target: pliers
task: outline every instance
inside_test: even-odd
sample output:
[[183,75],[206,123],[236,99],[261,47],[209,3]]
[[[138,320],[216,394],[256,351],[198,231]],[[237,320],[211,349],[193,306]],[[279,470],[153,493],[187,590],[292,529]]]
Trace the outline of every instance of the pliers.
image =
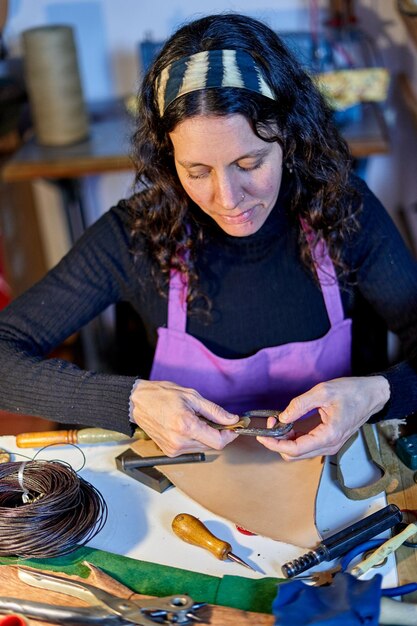
[[[293,577],[284,583],[293,581],[302,580],[311,581],[313,585],[318,587],[331,584],[334,576],[340,572],[347,572],[350,564],[353,559],[359,555],[367,554],[387,543],[387,538],[375,538],[367,541],[353,548],[341,558],[339,564],[330,570],[318,571],[309,575]],[[382,596],[391,597],[401,596],[409,593],[417,591],[417,583],[413,582],[402,585],[388,588],[383,588],[381,591]],[[356,567],[360,567],[366,560],[362,560]],[[379,565],[374,565],[374,567],[379,567]]]
[[[56,606],[40,602],[4,597],[0,597],[0,613],[17,613],[43,621],[74,626],[94,625],[107,626],[155,626],[155,624],[175,625],[184,625],[204,621],[193,612],[203,607],[205,603],[196,603],[187,595],[175,595],[158,598],[133,600],[120,598],[104,590],[87,583],[73,580],[43,572],[18,567],[18,575],[21,580],[29,585],[76,597],[92,605],[88,607]],[[95,566],[86,563],[92,570]]]

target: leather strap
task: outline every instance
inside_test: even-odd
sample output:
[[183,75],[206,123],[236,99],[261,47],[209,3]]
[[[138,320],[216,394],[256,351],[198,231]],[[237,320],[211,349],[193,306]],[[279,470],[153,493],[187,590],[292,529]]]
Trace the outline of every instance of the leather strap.
[[371,461],[380,469],[382,473],[381,477],[371,484],[360,487],[349,487],[346,485],[341,467],[341,459],[343,455],[357,438],[358,434],[357,432],[348,439],[336,455],[337,475],[337,479],[343,492],[349,499],[356,500],[366,499],[385,491],[392,480],[391,476],[382,462],[381,455],[378,447],[372,424],[365,424],[361,429],[368,452]]

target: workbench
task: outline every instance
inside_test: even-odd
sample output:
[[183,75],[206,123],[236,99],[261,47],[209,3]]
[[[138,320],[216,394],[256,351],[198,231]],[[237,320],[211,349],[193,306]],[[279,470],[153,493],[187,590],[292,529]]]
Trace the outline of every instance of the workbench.
[[[88,543],[89,547],[136,559],[219,577],[227,575],[260,579],[265,577],[282,578],[281,567],[283,563],[298,557],[306,551],[305,547],[298,547],[271,540],[260,536],[250,536],[240,533],[232,523],[214,515],[173,487],[160,494],[143,485],[116,469],[115,458],[129,447],[128,443],[108,443],[97,445],[82,445],[79,450],[73,446],[54,446],[43,449],[38,455],[38,459],[57,459],[68,462],[77,472],[82,466],[85,458],[85,466],[79,472],[82,477],[100,490],[108,505],[108,520],[102,531]],[[327,537],[361,518],[387,505],[385,494],[360,501],[347,500],[334,481],[335,470],[331,457],[326,459],[317,500],[317,527]],[[201,519],[214,534],[231,543],[233,552],[259,571],[254,572],[231,561],[218,561],[208,552],[180,541],[171,530],[172,519],[180,512],[192,514]],[[367,460],[363,443],[360,437],[345,454],[342,460],[346,483],[351,486],[358,486],[373,481],[375,469]],[[38,450],[16,448],[15,436],[0,437],[0,446],[12,453],[14,461],[34,456]],[[377,571],[383,575],[385,587],[395,586],[397,582],[395,559],[391,554],[386,564]],[[326,562],[315,569],[327,569],[333,564]],[[369,572],[364,578],[373,576],[374,572]],[[27,456],[19,458],[19,453]]]

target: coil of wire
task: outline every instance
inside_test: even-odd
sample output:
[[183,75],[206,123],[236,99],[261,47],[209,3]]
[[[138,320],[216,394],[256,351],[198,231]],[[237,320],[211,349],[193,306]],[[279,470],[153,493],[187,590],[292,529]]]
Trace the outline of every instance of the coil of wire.
[[59,461],[32,460],[21,462],[7,462],[0,465],[0,556],[16,556],[24,558],[48,558],[70,553],[93,538],[103,527],[107,519],[107,506],[101,493],[92,485],[81,477],[68,465]]

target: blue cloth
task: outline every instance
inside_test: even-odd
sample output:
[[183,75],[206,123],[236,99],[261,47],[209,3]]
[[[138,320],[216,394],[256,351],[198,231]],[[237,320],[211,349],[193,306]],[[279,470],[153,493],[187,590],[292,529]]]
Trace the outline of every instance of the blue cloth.
[[331,585],[320,587],[309,586],[301,581],[293,581],[280,585],[272,607],[275,618],[275,626],[357,626],[361,625],[372,626],[378,626],[380,609],[382,576],[377,574],[371,580],[363,581],[358,580],[350,574],[340,573],[335,576]]

